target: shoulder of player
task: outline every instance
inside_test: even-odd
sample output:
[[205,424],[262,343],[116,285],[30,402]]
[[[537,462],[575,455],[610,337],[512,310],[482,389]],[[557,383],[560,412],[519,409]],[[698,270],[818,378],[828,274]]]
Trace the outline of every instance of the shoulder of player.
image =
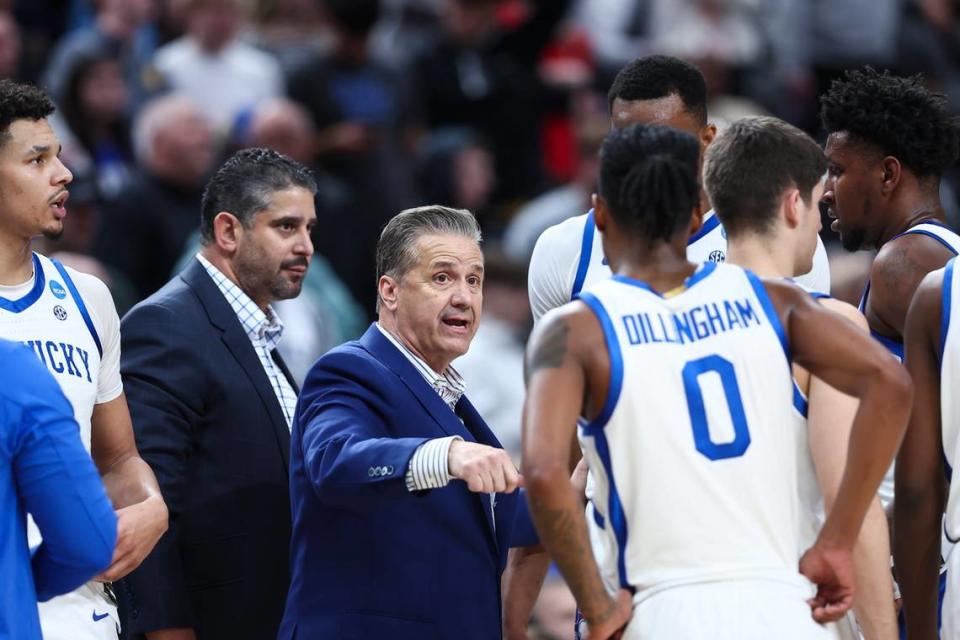
[[939,269],[926,274],[919,284],[910,304],[906,323],[909,328],[917,327],[932,336],[939,332],[941,317],[942,293],[945,269]]
[[558,260],[565,260],[571,256],[572,252],[579,252],[582,243],[583,231],[589,213],[569,218],[546,229],[540,234],[535,246],[534,255],[548,256]]
[[98,277],[90,273],[79,271],[70,266],[64,265],[65,270],[73,281],[80,295],[86,300],[91,297],[95,297],[99,300],[109,300],[110,304],[113,304],[112,297],[106,283]]
[[894,286],[905,282],[912,285],[927,273],[943,266],[954,254],[939,242],[925,235],[917,233],[911,233],[896,237],[882,246],[872,264],[870,276],[872,284],[879,282]]
[[604,337],[599,317],[583,300],[575,300],[547,312],[535,327],[529,341],[528,358],[536,357],[537,351],[548,346],[556,349],[560,344],[564,345],[564,352],[575,354],[584,353],[603,345]]
[[824,307],[844,317],[852,322],[865,331],[868,331],[868,325],[865,316],[853,305],[835,298],[823,298],[819,300],[823,307]]

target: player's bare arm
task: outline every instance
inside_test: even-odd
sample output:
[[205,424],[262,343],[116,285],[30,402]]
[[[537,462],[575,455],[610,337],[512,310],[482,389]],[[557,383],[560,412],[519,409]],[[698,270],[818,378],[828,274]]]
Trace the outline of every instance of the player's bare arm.
[[[562,572],[589,625],[591,638],[613,637],[630,618],[630,594],[624,590],[614,599],[605,590],[590,545],[580,492],[575,489],[569,476],[571,464],[571,443],[578,417],[582,414],[587,418],[600,412],[600,403],[591,399],[605,397],[609,379],[609,361],[598,320],[582,303],[576,302],[547,314],[532,334],[528,348],[526,369],[528,392],[524,410],[523,465],[532,515],[543,544]],[[587,388],[586,369],[592,371],[591,388]]]
[[91,455],[101,474],[106,490],[117,512],[118,520],[117,544],[111,566],[98,578],[107,581],[118,580],[134,570],[147,556],[168,527],[168,512],[153,471],[138,453],[125,396],[122,394],[115,399],[95,406],[92,415]]
[[[879,497],[873,497],[853,552],[855,579],[858,586],[853,608],[862,633],[867,640],[897,639],[897,627],[892,595],[893,589],[889,566],[890,546],[888,522]],[[857,409],[858,400],[835,389],[822,380],[800,370],[796,376],[799,382],[804,377],[809,402],[808,421],[809,442],[817,479],[824,501],[825,512],[829,513],[833,506],[846,463],[851,426]],[[853,306],[838,300],[828,298],[820,301],[823,306],[848,319],[867,335],[868,327],[864,316]]]
[[938,361],[943,271],[928,274],[918,289],[907,315],[905,337],[905,363],[914,383],[915,399],[913,411],[897,460],[895,475],[897,500],[894,505],[894,556],[909,637],[924,640],[937,638],[938,572],[940,557],[940,528],[946,493],[941,432],[940,393],[940,371]]
[[765,285],[783,324],[795,362],[840,391],[860,399],[852,427],[846,467],[834,504],[814,546],[801,558],[800,571],[818,585],[818,593],[812,602],[814,619],[823,622],[837,619],[851,607],[854,589],[852,551],[868,508],[901,440],[909,414],[913,390],[907,372],[893,360],[880,344],[866,336],[855,324],[819,304],[803,291],[784,282],[766,281]]
[[870,279],[871,285],[866,313],[870,326],[883,335],[898,340],[902,340],[909,305],[920,283],[926,274],[942,267],[954,254],[945,247],[928,237],[918,234],[909,234],[890,241],[882,247],[871,267]]

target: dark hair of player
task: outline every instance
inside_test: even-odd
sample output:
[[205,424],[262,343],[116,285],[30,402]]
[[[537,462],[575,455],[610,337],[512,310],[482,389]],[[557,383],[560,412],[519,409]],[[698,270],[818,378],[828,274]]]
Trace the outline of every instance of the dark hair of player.
[[769,117],[753,117],[742,119],[734,123],[709,146],[705,154],[704,185],[714,208],[729,236],[748,231],[763,234],[769,230],[776,216],[779,200],[787,189],[796,187],[805,203],[810,206],[814,188],[826,172],[827,160],[820,146],[804,132],[781,120]]
[[288,157],[273,150],[262,148],[250,148],[239,151],[226,161],[210,180],[204,191],[201,207],[201,241],[206,245],[214,241],[214,218],[221,212],[228,212],[237,217],[245,228],[250,228],[256,214],[269,208],[274,193],[293,187],[302,187],[315,194],[317,189],[316,182],[307,168]]
[[628,234],[640,236],[649,241],[667,241],[689,225],[692,211],[699,201],[699,143],[693,136],[670,127],[635,124],[621,130],[614,130],[606,138],[600,151],[599,192],[606,202],[616,224]]
[[608,93],[608,101],[611,111],[615,99],[628,101],[661,99],[673,95],[678,95],[687,111],[695,117],[701,125],[706,124],[707,112],[707,91],[704,77],[697,67],[678,58],[661,55],[652,55],[634,60],[621,69],[617,75]]
[[27,119],[37,121],[47,117],[54,112],[55,106],[49,97],[40,89],[32,85],[14,82],[8,79],[0,80],[0,147],[10,139],[9,126],[17,120]]
[[956,161],[960,147],[960,125],[947,109],[945,95],[929,92],[922,84],[920,76],[900,77],[866,67],[858,70],[847,71],[842,79],[835,80],[826,94],[821,97],[821,120],[828,133],[845,132],[858,141],[867,143],[885,155],[892,155],[919,177],[938,176]]

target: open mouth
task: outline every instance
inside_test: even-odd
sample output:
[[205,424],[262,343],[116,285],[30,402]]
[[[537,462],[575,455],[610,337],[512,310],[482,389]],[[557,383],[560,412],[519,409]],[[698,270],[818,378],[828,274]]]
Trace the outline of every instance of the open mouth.
[[66,214],[65,204],[69,197],[69,192],[64,191],[52,201],[50,205],[54,210],[54,214],[61,220]]
[[465,319],[461,318],[444,318],[443,323],[448,326],[454,328],[460,328],[465,329],[469,326],[469,321]]

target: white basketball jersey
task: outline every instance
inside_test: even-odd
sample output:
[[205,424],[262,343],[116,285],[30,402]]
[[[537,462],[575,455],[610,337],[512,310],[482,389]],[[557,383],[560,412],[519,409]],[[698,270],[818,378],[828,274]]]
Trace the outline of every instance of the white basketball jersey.
[[620,276],[598,283],[580,297],[601,320],[611,361],[610,394],[597,420],[579,426],[579,438],[594,477],[593,516],[588,521],[608,588],[621,586],[634,589],[639,599],[667,587],[714,580],[767,579],[799,582],[797,443],[793,405],[794,393],[786,336],[763,285],[753,274],[733,265],[706,263],[677,291],[662,297],[643,283]]
[[[956,257],[945,266],[943,279],[941,317],[941,374],[940,393],[942,440],[944,455],[946,459],[948,475],[952,475],[952,470],[960,459],[960,398],[957,391],[960,380],[960,319],[957,309],[960,302],[960,281],[955,270]],[[960,482],[950,482],[950,486],[944,528],[947,538],[954,544],[960,537]]]
[[97,397],[98,381],[102,352],[100,340],[88,311],[65,267],[34,252],[33,259],[35,277],[33,289],[25,296],[17,300],[0,299],[0,337],[21,342],[32,348],[54,377],[72,405],[75,417],[80,426],[81,439],[89,453],[90,448],[92,411]]

